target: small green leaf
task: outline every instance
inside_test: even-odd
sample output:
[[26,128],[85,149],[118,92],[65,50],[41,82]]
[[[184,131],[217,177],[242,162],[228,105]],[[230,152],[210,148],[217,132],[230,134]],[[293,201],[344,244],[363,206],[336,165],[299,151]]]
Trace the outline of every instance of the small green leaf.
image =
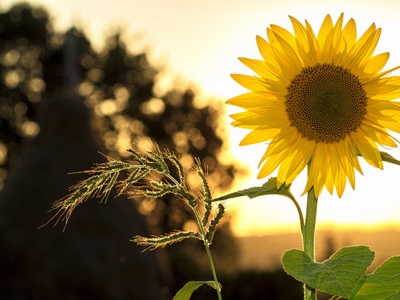
[[[173,300],[186,300],[190,299],[191,296],[194,291],[204,284],[208,285],[215,289],[216,289],[216,286],[214,281],[190,281],[181,289],[180,289],[174,297]],[[219,288],[221,291],[221,284],[219,284]]]
[[389,154],[384,152],[380,152],[382,160],[384,161],[398,165],[400,165],[400,161],[394,158]]
[[286,252],[282,259],[285,270],[289,275],[315,289],[327,292],[334,295],[345,297],[349,297],[357,282],[364,276],[367,269],[374,259],[375,252],[370,250],[368,246],[354,246],[352,247],[345,247],[339,250],[323,263],[319,263],[313,262],[311,258],[303,251],[293,249]]
[[269,195],[282,195],[287,197],[293,200],[294,198],[289,189],[289,187],[284,184],[278,189],[277,186],[277,181],[276,177],[272,177],[265,183],[259,187],[254,187],[239,191],[229,194],[213,199],[213,201],[219,201],[239,197],[246,196],[252,199],[260,196]]
[[377,268],[374,273],[369,275],[365,275],[357,284],[348,300],[396,300],[400,299],[400,257],[398,256],[396,257],[392,257]]
[[[382,160],[383,161],[398,165],[400,165],[400,161],[396,159],[392,156],[389,154],[385,152],[380,151],[381,156]],[[357,149],[357,152],[358,156],[362,156],[360,152]]]

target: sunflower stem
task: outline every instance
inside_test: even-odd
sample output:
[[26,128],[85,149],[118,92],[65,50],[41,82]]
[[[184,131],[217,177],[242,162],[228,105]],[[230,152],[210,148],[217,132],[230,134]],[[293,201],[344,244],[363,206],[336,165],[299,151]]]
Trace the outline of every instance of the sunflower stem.
[[[305,223],[303,234],[303,249],[306,254],[314,261],[315,232],[316,223],[317,209],[318,199],[315,197],[314,188],[311,188],[308,193],[307,202],[306,218]],[[316,300],[317,298],[316,294],[316,290],[306,285],[305,284],[304,289],[305,300]]]

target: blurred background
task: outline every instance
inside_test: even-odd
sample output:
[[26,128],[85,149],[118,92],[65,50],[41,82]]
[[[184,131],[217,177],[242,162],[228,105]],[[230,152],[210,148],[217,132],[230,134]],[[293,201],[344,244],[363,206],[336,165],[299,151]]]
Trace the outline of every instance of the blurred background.
[[[238,148],[239,141],[247,134],[245,130],[230,128],[228,115],[237,110],[224,106],[227,99],[247,91],[232,81],[229,73],[252,74],[235,59],[239,56],[258,58],[255,35],[265,36],[265,29],[272,22],[290,30],[289,15],[310,21],[316,32],[327,12],[335,19],[344,11],[346,20],[352,17],[357,21],[359,35],[374,22],[384,30],[376,53],[391,51],[388,68],[400,65],[399,20],[394,12],[400,8],[396,1],[387,1],[385,6],[369,1],[337,1],[333,4],[313,1],[284,1],[278,5],[272,1],[131,1],[117,0],[108,3],[96,1],[39,0],[24,2],[2,0],[0,4],[0,290],[3,299],[170,299],[188,280],[210,280],[211,276],[203,246],[196,240],[187,240],[160,250],[142,253],[143,248],[128,241],[135,235],[158,235],[178,229],[196,229],[193,215],[181,201],[167,196],[152,202],[142,198],[112,197],[104,204],[93,198],[75,210],[64,232],[62,224],[36,229],[53,217],[49,211],[53,202],[68,194],[68,188],[86,177],[68,173],[90,169],[94,163],[105,161],[100,152],[117,159],[130,159],[125,149],[134,143],[143,148],[150,147],[154,142],[177,153],[188,171],[194,157],[200,157],[208,167],[211,186],[215,195],[262,184],[265,180],[256,180],[258,161],[266,149],[264,144]],[[283,272],[279,257],[290,248],[302,248],[296,209],[285,197],[261,197],[254,200],[236,199],[228,203],[228,213],[214,240],[212,251],[223,290],[224,299],[302,299],[302,286]],[[366,244],[378,253],[372,269],[392,255],[400,255],[399,184],[400,169],[385,164],[385,173],[362,163],[365,176],[358,176],[355,192],[349,186],[341,199],[324,192],[321,196],[317,240],[317,260],[322,261],[343,246]],[[305,173],[291,186],[303,209],[306,198],[300,196],[306,180]],[[212,289],[203,286],[191,299],[208,299],[216,296]],[[188,176],[189,185],[194,191],[200,184],[194,177]],[[387,151],[400,159],[400,151]]]

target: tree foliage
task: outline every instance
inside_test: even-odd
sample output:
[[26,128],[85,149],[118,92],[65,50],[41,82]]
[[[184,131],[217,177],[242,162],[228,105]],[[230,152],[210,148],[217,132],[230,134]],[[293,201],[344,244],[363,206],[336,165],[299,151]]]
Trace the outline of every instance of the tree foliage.
[[[77,76],[80,82],[75,88],[76,92],[84,97],[86,106],[93,110],[93,125],[98,133],[98,139],[103,146],[105,154],[116,159],[129,155],[125,150],[126,146],[130,147],[133,142],[140,147],[149,139],[159,145],[162,150],[169,149],[178,154],[184,163],[184,168],[190,168],[195,157],[199,157],[207,166],[210,182],[215,182],[214,190],[221,186],[228,188],[238,170],[234,165],[223,165],[218,160],[223,144],[223,137],[217,134],[217,130],[221,107],[207,105],[199,107],[196,103],[196,95],[193,89],[182,90],[173,88],[160,95],[155,93],[155,87],[160,70],[150,63],[146,53],[133,53],[128,50],[119,32],[106,38],[104,50],[97,52],[93,50],[89,41],[81,30],[74,28],[70,31],[76,43],[76,66],[67,63],[67,34],[55,32],[52,28],[51,18],[45,9],[19,3],[0,15],[0,117],[0,189],[10,169],[18,164],[18,157],[26,142],[35,137],[40,130],[36,119],[41,104],[47,96],[60,90],[67,85],[69,76]],[[134,201],[140,210],[147,218],[155,233],[182,230],[193,218],[192,213],[179,201],[168,194],[150,204],[141,197],[134,197]],[[221,229],[217,232],[213,248],[219,261],[228,269],[237,255],[230,232],[229,222],[225,222]],[[185,262],[202,249],[189,241],[188,247],[170,247],[169,254],[177,280],[176,288],[182,285],[179,279],[188,268]],[[192,178],[188,178],[188,184],[194,189],[202,184]],[[197,268],[190,268],[192,272],[203,271],[202,260],[199,258]],[[219,249],[224,249],[225,254],[218,257]]]

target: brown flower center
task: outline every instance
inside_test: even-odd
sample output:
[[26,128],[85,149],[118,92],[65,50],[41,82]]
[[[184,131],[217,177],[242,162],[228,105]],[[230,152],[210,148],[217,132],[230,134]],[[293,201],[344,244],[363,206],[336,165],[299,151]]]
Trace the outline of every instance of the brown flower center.
[[288,87],[288,91],[285,103],[287,112],[292,125],[296,127],[303,137],[320,142],[331,143],[341,141],[349,134],[360,126],[364,117],[367,112],[366,108],[367,100],[366,94],[357,77],[348,71],[339,66],[324,64],[322,65],[318,64],[314,66],[305,68],[294,79]]

